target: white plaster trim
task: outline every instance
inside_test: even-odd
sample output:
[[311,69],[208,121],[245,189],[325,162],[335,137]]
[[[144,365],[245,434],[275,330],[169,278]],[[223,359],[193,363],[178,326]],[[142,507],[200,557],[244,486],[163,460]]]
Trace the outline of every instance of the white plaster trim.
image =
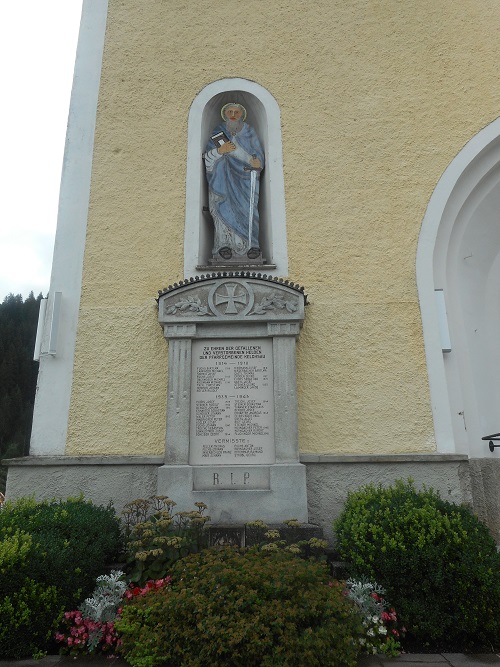
[[[428,371],[430,392],[437,447],[439,452],[454,452],[456,448],[451,418],[450,401],[439,334],[439,321],[434,290],[446,288],[444,275],[436,275],[435,266],[435,252],[439,252],[443,258],[440,274],[444,274],[445,266],[446,248],[438,246],[445,245],[454,222],[467,199],[481,180],[500,159],[500,118],[498,118],[472,138],[452,161],[441,177],[430,199],[423,221],[418,244],[416,260],[416,273],[423,327],[423,332]],[[437,240],[441,230],[446,232],[441,242]],[[453,347],[453,331],[451,343]]]
[[270,275],[288,276],[288,258],[286,236],[285,200],[284,185],[280,112],[276,99],[264,88],[255,82],[239,78],[229,78],[214,82],[206,86],[195,98],[190,109],[188,123],[188,136],[184,257],[184,278],[203,274],[195,269],[199,262],[200,249],[204,242],[200,235],[203,223],[202,212],[203,203],[201,178],[205,178],[201,158],[207,138],[202,135],[202,117],[206,106],[214,96],[224,92],[236,90],[246,92],[254,96],[262,103],[267,125],[267,137],[260,137],[266,148],[266,166],[263,173],[266,183],[269,217],[271,221],[269,244],[272,250],[272,263],[276,265],[276,269],[264,271]]
[[30,450],[32,455],[47,455],[64,454],[66,440],[72,380],[72,373],[78,320],[90,187],[95,125],[108,5],[108,0],[84,0],[83,5],[70,106],[61,181],[58,218],[55,241],[49,296],[62,291],[57,357],[41,356],[34,411]]

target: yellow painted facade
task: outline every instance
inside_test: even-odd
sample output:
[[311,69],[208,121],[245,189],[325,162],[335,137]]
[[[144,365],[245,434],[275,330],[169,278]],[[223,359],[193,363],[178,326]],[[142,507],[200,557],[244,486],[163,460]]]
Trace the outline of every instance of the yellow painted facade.
[[193,99],[209,83],[234,76],[257,82],[273,95],[281,109],[289,266],[289,278],[305,286],[310,302],[298,344],[299,426],[301,452],[341,454],[389,454],[436,451],[415,275],[415,256],[420,227],[430,197],[443,171],[471,137],[497,117],[500,103],[498,80],[498,30],[500,11],[498,0],[323,0],[304,4],[296,0],[251,0],[237,4],[222,0],[201,2],[110,0],[97,118],[87,235],[66,455],[125,454],[160,455],[164,452],[168,346],[157,323],[156,291],[184,276],[183,258],[188,114]]

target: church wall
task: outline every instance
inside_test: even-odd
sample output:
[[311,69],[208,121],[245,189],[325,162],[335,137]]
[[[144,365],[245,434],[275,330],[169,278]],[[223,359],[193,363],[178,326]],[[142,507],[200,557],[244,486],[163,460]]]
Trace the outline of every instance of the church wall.
[[210,82],[232,76],[256,81],[273,95],[281,109],[289,268],[289,278],[305,286],[310,302],[298,344],[299,433],[301,452],[344,454],[388,454],[436,451],[415,278],[416,244],[427,203],[441,174],[468,139],[496,117],[500,103],[497,77],[498,0],[412,0],[408,2],[324,0],[305,4],[290,0],[263,4],[257,0],[236,5],[223,0],[202,3],[110,0],[97,116],[90,202],[66,454],[161,455],[164,451],[168,348],[156,320],[156,290],[182,278],[188,112],[194,97]]

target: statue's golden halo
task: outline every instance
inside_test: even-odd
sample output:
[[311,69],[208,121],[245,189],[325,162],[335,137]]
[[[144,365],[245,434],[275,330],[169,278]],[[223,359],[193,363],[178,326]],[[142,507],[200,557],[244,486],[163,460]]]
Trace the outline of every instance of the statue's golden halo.
[[221,116],[224,121],[226,121],[225,112],[228,108],[233,107],[238,107],[242,112],[242,121],[245,121],[247,115],[246,108],[242,105],[238,103],[227,103],[222,107],[221,112]]

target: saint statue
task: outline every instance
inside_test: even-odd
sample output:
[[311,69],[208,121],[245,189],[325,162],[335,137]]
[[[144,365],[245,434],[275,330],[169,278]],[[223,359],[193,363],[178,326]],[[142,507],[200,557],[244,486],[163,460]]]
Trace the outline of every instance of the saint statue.
[[224,122],[213,129],[204,156],[209,193],[209,209],[215,225],[214,236],[213,257],[224,260],[256,261],[261,255],[259,236],[259,214],[258,210],[259,190],[259,175],[264,167],[264,151],[254,129],[246,123],[246,109],[241,104],[229,103],[222,106],[221,115]]

